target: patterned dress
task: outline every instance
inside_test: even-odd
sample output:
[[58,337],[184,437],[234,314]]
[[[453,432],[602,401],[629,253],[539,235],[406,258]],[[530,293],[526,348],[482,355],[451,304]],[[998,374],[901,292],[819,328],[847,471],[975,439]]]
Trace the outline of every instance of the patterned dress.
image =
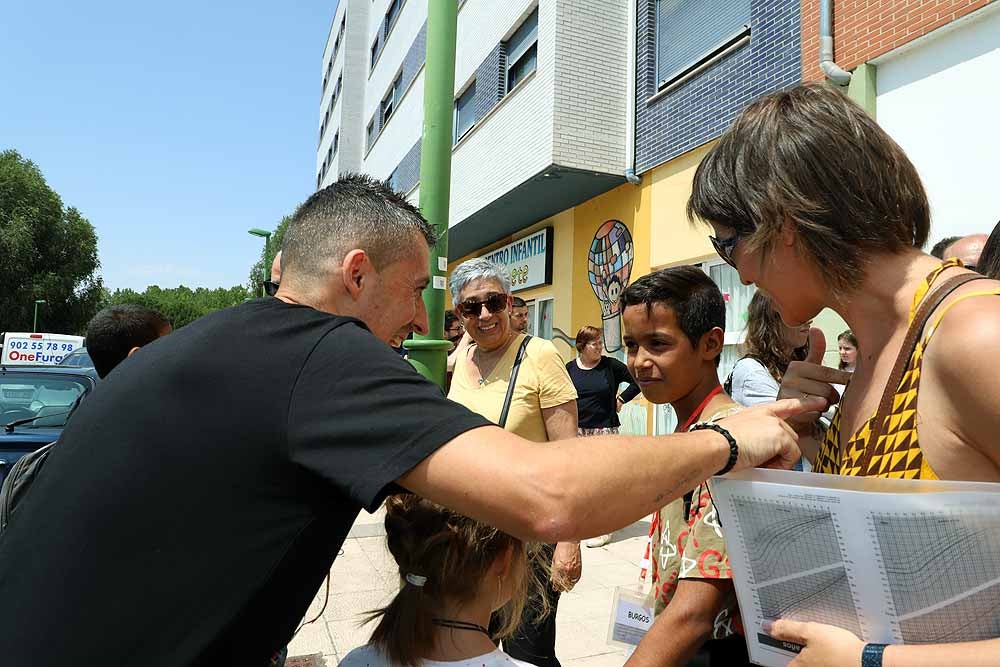
[[[978,296],[1000,294],[1000,290],[994,289],[987,291],[979,291],[961,295],[947,304],[933,320],[932,325],[915,347],[895,394],[891,414],[887,416],[877,442],[871,442],[872,427],[876,414],[869,418],[855,434],[841,448],[840,439],[841,413],[839,409],[825,436],[816,459],[815,472],[855,476],[913,479],[939,479],[925,459],[919,445],[917,430],[918,423],[917,403],[923,356],[929,342],[941,321],[951,307],[962,300]],[[927,276],[918,288],[912,303],[908,324],[912,322],[918,308],[941,272],[948,268],[962,265],[959,259],[950,259]]]

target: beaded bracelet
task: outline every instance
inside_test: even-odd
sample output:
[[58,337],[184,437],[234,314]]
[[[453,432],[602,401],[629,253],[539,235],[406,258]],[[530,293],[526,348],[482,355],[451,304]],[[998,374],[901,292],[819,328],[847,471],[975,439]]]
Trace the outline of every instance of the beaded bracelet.
[[729,444],[730,448],[730,456],[725,466],[716,475],[722,475],[728,473],[735,465],[738,459],[739,449],[736,441],[729,431],[716,423],[703,422],[694,425],[691,429],[692,431],[709,429],[716,432],[725,437]]

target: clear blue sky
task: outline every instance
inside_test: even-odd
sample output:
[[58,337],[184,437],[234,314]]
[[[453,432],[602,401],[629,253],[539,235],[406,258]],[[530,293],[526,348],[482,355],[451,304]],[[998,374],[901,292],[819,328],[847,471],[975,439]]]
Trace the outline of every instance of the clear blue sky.
[[179,285],[215,287],[246,283],[250,266],[259,254],[263,240],[246,234],[249,227],[271,228],[314,190],[323,48],[338,0],[315,0],[236,2],[232,0],[153,2],[56,0],[49,2],[6,2],[0,18],[0,149],[13,148],[36,163],[66,205],[76,206],[97,228],[104,283],[111,288]]

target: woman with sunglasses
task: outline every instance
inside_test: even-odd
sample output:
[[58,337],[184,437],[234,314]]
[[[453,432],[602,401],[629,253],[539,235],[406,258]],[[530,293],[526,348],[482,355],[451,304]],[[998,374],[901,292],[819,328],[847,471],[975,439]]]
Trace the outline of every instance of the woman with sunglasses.
[[[522,437],[539,442],[575,437],[577,433],[577,393],[560,356],[551,342],[535,337],[525,343],[526,335],[515,332],[511,324],[512,297],[510,283],[505,271],[490,260],[479,258],[465,261],[455,269],[448,280],[455,308],[472,342],[455,363],[448,397]],[[568,542],[552,546],[552,581],[546,592],[551,613],[538,624],[533,614],[543,605],[528,603],[521,627],[504,643],[504,650],[513,657],[541,667],[559,667],[555,653],[555,617],[560,591],[571,589],[580,577],[582,568],[579,542]],[[516,377],[508,402],[508,391],[515,364],[520,356]]]
[[[1000,282],[977,279],[955,259],[943,262],[922,252],[930,226],[930,207],[917,171],[902,150],[866,112],[831,85],[807,84],[758,99],[739,116],[697,167],[688,215],[711,224],[718,253],[737,269],[744,284],[754,283],[769,294],[785,323],[794,326],[807,322],[827,306],[842,315],[863,349],[853,374],[819,365],[826,345],[817,329],[811,335],[811,353],[805,362],[792,362],[783,378],[779,397],[816,395],[839,401],[833,384],[849,384],[831,427],[823,434],[815,431],[817,412],[795,424],[801,435],[819,441],[815,472],[860,476],[1000,482],[1000,298]],[[1000,639],[955,644],[946,629],[926,640],[942,644],[914,646],[865,644],[851,633],[832,626],[785,619],[763,628],[779,639],[806,645],[792,664],[796,667],[859,665],[928,665],[994,665],[1000,652]],[[954,571],[926,571],[928,579],[960,576]]]

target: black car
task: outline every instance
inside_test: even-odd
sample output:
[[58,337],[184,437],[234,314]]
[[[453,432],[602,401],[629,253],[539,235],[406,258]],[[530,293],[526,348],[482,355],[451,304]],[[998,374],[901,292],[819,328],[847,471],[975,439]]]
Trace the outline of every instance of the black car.
[[71,414],[85,397],[96,387],[98,379],[94,368],[77,368],[62,366],[0,366],[0,484],[18,458],[58,439]]

